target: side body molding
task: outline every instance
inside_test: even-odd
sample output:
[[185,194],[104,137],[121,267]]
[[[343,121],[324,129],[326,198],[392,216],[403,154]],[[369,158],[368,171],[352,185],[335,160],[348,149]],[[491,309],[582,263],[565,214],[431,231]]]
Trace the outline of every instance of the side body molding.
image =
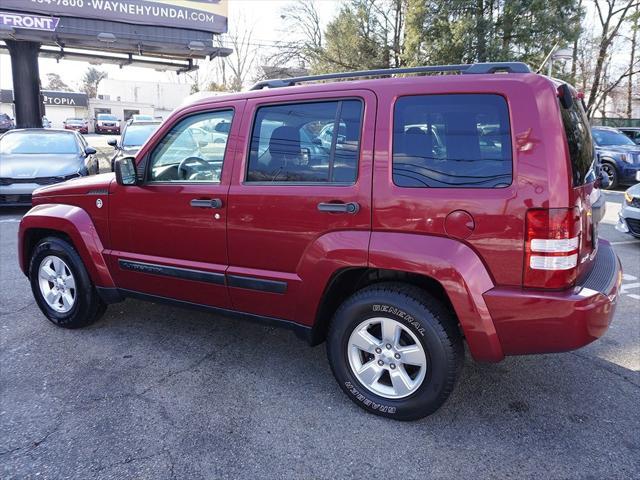
[[482,294],[493,288],[494,284],[485,267],[473,250],[461,242],[447,238],[414,234],[373,231],[369,251],[369,267],[402,271],[428,276],[439,282],[443,287],[448,296],[457,315],[471,353],[475,360],[493,362],[501,361],[504,356],[496,330]]
[[28,231],[32,229],[44,229],[62,232],[70,238],[76,250],[82,259],[94,284],[99,287],[111,288],[115,286],[103,255],[103,246],[89,214],[83,209],[76,206],[61,204],[42,204],[34,207],[24,216],[20,224],[18,244],[20,268],[24,273],[28,275],[28,260],[25,255],[25,242]]

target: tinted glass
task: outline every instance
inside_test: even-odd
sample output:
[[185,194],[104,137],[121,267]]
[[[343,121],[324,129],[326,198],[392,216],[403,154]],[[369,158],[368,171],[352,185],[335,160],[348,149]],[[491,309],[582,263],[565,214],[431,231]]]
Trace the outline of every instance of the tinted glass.
[[79,150],[75,137],[73,133],[21,133],[10,133],[3,136],[0,140],[0,153],[5,154],[77,154]]
[[219,182],[226,148],[228,133],[210,132],[206,127],[210,122],[232,121],[233,110],[210,112],[194,115],[182,120],[168,132],[155,149],[151,157],[149,179],[152,181],[171,182]]
[[337,183],[353,183],[356,179],[359,154],[362,113],[362,102],[358,100],[333,101],[269,106],[259,108],[256,115],[252,134],[247,181],[270,182],[292,182],[301,183],[314,182]]
[[127,147],[141,146],[159,126],[159,124],[149,124],[145,125],[131,125],[127,127],[124,133],[122,141],[122,146]]
[[108,120],[113,121],[117,120],[117,117],[115,115],[105,114],[98,114],[97,119],[100,120]]
[[630,138],[623,134],[619,132],[611,130],[603,130],[593,129],[592,132],[593,138],[597,146],[627,145],[634,145],[634,142]]
[[84,125],[84,120],[80,119],[67,119],[66,122],[67,124],[72,125]]
[[595,155],[589,122],[581,102],[574,99],[570,108],[565,108],[559,103],[564,128],[567,140],[572,167],[573,181],[573,186],[578,186],[594,180],[593,165]]
[[455,188],[496,188],[508,186],[512,180],[512,160],[511,141],[507,103],[501,96],[490,94],[451,94],[402,97],[396,103],[394,114],[393,137],[393,180],[396,185],[404,187]]

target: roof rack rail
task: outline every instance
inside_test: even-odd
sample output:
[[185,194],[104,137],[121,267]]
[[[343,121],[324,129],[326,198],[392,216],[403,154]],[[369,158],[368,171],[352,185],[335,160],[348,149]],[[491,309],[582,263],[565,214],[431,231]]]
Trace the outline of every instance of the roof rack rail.
[[259,90],[266,87],[271,88],[277,88],[289,86],[304,82],[363,77],[388,76],[402,74],[411,74],[449,72],[459,72],[465,74],[486,74],[499,72],[512,73],[530,73],[531,70],[527,64],[520,62],[490,62],[486,63],[464,64],[455,65],[425,66],[369,70],[325,74],[266,80],[261,81],[252,86],[250,90]]

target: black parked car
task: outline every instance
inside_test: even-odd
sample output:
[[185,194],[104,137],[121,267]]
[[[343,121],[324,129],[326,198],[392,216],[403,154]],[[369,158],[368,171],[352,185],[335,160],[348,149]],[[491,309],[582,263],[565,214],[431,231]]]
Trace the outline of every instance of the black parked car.
[[155,131],[161,123],[160,121],[140,121],[142,122],[129,121],[125,126],[119,141],[115,139],[110,139],[107,143],[115,148],[115,152],[111,160],[111,170],[113,171],[115,162],[117,159],[128,156],[135,156],[145,142]]

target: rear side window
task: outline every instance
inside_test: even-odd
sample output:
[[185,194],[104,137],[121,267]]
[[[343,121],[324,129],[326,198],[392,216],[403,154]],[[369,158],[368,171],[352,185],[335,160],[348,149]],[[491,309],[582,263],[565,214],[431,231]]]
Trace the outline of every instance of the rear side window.
[[573,185],[579,186],[595,180],[595,174],[593,170],[593,164],[595,156],[593,142],[587,116],[580,102],[575,98],[571,106],[567,108],[559,105],[569,150],[572,167]]
[[257,111],[252,131],[247,182],[332,183],[352,183],[356,181],[360,146],[360,137],[362,117],[362,101],[350,99],[334,101],[277,105],[260,107]]
[[449,94],[400,97],[395,105],[393,131],[393,180],[396,185],[403,187],[444,188],[497,188],[509,186],[512,180],[512,153],[508,109],[505,98],[494,94]]

